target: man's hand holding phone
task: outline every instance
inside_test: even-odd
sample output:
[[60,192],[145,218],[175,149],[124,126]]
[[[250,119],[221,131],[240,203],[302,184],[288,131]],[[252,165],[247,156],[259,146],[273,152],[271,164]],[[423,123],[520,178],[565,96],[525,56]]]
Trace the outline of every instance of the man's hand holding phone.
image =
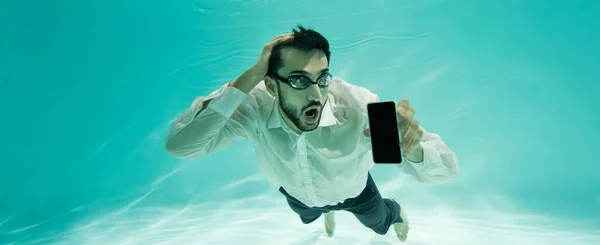
[[[423,150],[420,144],[423,137],[423,131],[419,126],[418,121],[414,119],[415,109],[411,106],[407,100],[401,100],[395,110],[395,118],[393,113],[394,107],[393,102],[378,102],[369,104],[368,108],[369,112],[370,129],[365,129],[364,134],[372,139],[374,157],[375,163],[401,163],[401,158],[400,153],[411,162],[423,162]],[[376,134],[372,135],[371,129],[377,129]],[[391,131],[397,132],[398,138],[396,134],[389,132]]]
[[423,162],[423,150],[420,144],[422,140],[424,131],[420,127],[418,121],[414,119],[415,109],[411,107],[408,100],[403,100],[398,103],[397,109],[397,115],[398,127],[401,139],[400,144],[403,154],[409,161],[414,162]]

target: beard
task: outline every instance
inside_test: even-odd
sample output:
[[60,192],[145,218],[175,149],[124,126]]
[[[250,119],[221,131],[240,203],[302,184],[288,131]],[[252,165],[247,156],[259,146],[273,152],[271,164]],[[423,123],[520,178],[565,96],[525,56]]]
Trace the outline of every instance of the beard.
[[300,131],[307,132],[315,130],[318,126],[320,121],[321,114],[318,116],[319,118],[315,124],[308,124],[302,119],[303,117],[302,112],[308,107],[317,105],[322,108],[319,102],[310,103],[299,109],[291,104],[287,102],[283,96],[279,96],[279,103],[284,113],[290,120]]

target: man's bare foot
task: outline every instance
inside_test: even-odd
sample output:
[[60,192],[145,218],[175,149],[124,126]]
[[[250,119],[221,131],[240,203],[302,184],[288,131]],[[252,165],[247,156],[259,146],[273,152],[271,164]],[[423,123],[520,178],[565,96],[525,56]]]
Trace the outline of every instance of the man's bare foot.
[[334,212],[332,211],[330,211],[324,214],[325,224],[325,229],[328,236],[328,237],[332,237],[334,233],[335,227]]
[[[409,223],[403,207],[401,207],[400,212],[400,216],[404,222],[400,223],[393,223],[394,229],[399,240],[403,242],[406,241],[409,229]],[[390,199],[399,204],[399,203],[395,197],[391,197]]]

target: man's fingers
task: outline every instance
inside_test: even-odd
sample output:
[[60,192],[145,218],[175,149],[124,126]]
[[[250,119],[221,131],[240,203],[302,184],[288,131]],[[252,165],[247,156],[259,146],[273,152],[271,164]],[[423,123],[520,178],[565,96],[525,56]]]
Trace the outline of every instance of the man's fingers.
[[414,117],[415,111],[413,107],[408,107],[410,108],[407,108],[404,114],[398,114],[398,128],[399,128],[401,132],[405,132],[408,126],[412,121]]
[[404,154],[410,154],[421,141],[423,132],[420,129],[418,121],[413,119],[416,112],[414,108],[410,106],[409,100],[401,100],[398,104],[397,110],[398,122],[398,127],[402,136],[400,145],[403,150],[404,148]]
[[272,47],[273,47],[282,42],[289,39],[294,35],[291,34],[282,34],[273,39],[271,42],[267,43],[267,46]]
[[271,44],[275,44],[279,42],[281,42],[281,41],[286,39],[286,37],[288,37],[292,34],[282,34],[276,37],[268,43]]
[[368,137],[372,136],[370,134],[370,129],[368,128],[364,130],[364,135]]
[[400,100],[402,101],[398,102],[398,106],[397,106],[399,111],[406,111],[404,110],[408,109],[409,105],[409,101],[407,100]]
[[405,148],[404,155],[405,156],[406,156],[410,155],[412,151],[414,151],[417,146],[419,145],[422,140],[423,135],[423,131],[419,130],[417,130],[409,145]]
[[399,118],[398,121],[398,128],[401,133],[407,132],[406,131],[408,126],[410,122],[411,121],[406,120],[402,118]]
[[402,117],[403,116],[405,115],[407,107],[404,107],[402,103],[401,105],[402,102],[400,102],[397,107],[396,111],[398,116]]
[[405,132],[403,133],[401,143],[401,148],[406,149],[411,142],[412,140],[417,134],[419,130],[419,125],[417,120],[413,120],[410,124]]
[[274,47],[283,42],[293,37],[293,35],[291,34],[283,34],[278,36],[269,42],[265,44],[262,51],[261,52],[259,63],[262,63],[262,66],[265,66],[265,63],[267,63],[270,57]]
[[276,39],[274,41],[275,44],[291,39],[293,36],[293,34],[289,33],[287,34],[283,34],[281,35]]
[[410,107],[406,109],[405,119],[406,118],[412,120],[412,117],[413,119],[415,113],[415,109],[412,107]]

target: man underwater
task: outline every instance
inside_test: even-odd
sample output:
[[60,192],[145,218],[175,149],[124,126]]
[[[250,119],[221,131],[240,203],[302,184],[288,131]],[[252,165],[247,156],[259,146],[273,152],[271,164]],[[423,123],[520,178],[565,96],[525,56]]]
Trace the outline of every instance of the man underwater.
[[[270,182],[276,184],[291,208],[306,225],[324,215],[326,233],[331,237],[335,230],[334,211],[349,211],[365,226],[383,236],[392,225],[400,241],[406,241],[409,229],[409,223],[404,210],[394,198],[382,198],[369,172],[373,165],[366,107],[368,103],[379,101],[379,97],[365,88],[354,85],[332,75],[329,70],[331,56],[327,39],[314,30],[299,26],[290,34],[282,34],[265,45],[257,62],[234,81],[227,83],[206,97],[199,97],[176,121],[167,135],[166,148],[171,155],[181,158],[198,158],[226,148],[237,140],[248,139],[252,141],[257,154],[259,166]],[[405,160],[399,167],[406,173],[423,182],[432,183],[446,183],[454,180],[459,170],[459,163],[454,152],[445,145],[439,135],[427,131],[414,119],[415,109],[410,106],[408,101],[402,100],[397,107],[398,131],[401,141],[401,147]]]

